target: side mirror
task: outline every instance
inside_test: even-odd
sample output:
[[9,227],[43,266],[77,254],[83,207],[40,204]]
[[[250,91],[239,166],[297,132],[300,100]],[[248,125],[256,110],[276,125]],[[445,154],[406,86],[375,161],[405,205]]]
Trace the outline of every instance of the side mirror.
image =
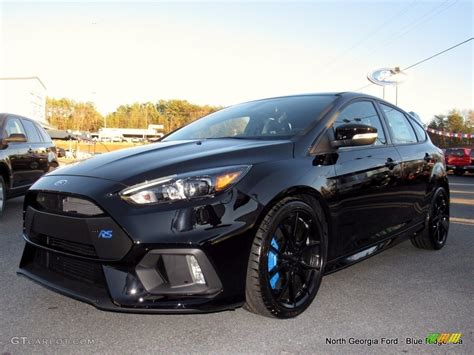
[[356,146],[369,145],[373,144],[376,140],[378,136],[376,128],[371,126],[360,124],[346,124],[336,128],[335,135],[335,140],[331,142],[334,147]]
[[4,143],[24,143],[28,140],[26,140],[26,136],[22,133],[13,133],[3,140]]

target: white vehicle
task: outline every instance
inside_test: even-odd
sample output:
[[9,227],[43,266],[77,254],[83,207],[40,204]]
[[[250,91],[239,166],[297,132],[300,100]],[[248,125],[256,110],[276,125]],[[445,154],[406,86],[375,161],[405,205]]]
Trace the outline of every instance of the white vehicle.
[[120,142],[124,141],[123,137],[115,136],[116,137],[112,137],[111,140],[113,142]]

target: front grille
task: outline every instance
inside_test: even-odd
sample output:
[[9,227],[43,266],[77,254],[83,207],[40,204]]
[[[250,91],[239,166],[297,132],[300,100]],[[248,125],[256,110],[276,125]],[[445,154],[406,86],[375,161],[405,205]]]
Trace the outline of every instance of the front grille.
[[36,249],[35,252],[34,263],[38,266],[59,274],[64,277],[71,279],[93,284],[100,287],[105,287],[105,281],[102,268],[99,264],[89,261],[80,260],[73,258],[56,254],[42,249]]
[[88,200],[59,193],[40,192],[36,194],[36,198],[33,202],[35,208],[49,212],[74,216],[79,216],[88,217],[104,215],[104,211],[94,203]]
[[80,243],[57,238],[41,234],[31,237],[30,235],[30,240],[40,245],[51,248],[56,250],[70,253],[82,256],[86,256],[90,257],[97,258],[97,254],[93,245]]

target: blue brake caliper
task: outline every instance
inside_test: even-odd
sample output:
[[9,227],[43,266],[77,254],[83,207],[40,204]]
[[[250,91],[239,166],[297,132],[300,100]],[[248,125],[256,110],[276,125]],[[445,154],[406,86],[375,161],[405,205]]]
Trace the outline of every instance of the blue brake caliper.
[[[268,256],[268,271],[271,272],[271,271],[277,264],[277,254],[270,250]],[[270,284],[272,289],[275,289],[276,287],[277,282],[279,278],[279,273],[276,273],[270,280]],[[276,241],[275,237],[274,236],[271,242],[271,246],[277,250],[279,249],[279,247]]]

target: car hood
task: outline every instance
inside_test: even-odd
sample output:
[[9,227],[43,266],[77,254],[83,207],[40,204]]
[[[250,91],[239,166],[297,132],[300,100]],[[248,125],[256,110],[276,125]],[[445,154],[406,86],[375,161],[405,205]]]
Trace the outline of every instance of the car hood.
[[69,175],[90,177],[106,179],[130,185],[157,178],[174,174],[222,166],[255,164],[268,161],[293,158],[293,142],[289,140],[253,140],[231,139],[211,139],[209,140],[196,140],[160,142],[133,148],[125,149],[97,156],[88,160],[62,167],[48,174],[48,176],[65,176]]

